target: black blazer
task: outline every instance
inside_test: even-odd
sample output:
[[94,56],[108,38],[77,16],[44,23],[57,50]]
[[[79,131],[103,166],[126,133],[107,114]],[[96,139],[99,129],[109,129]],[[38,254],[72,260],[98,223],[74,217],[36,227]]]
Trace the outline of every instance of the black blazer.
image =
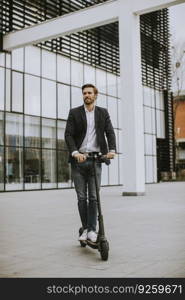
[[[70,153],[69,161],[71,161],[72,156],[71,155],[73,151],[78,151],[85,137],[87,128],[87,123],[85,110],[83,105],[78,107],[77,107],[70,110],[69,113],[65,131],[65,140]],[[107,154],[109,150],[116,150],[116,140],[114,130],[107,109],[101,107],[95,106],[95,126],[97,137],[97,142],[100,147],[100,152],[103,154]],[[106,140],[107,137],[107,142]]]

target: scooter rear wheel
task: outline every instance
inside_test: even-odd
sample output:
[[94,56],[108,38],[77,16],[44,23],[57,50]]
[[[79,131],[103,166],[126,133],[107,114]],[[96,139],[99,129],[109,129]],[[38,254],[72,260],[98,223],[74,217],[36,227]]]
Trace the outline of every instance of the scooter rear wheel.
[[102,260],[107,261],[108,259],[109,249],[109,245],[108,241],[104,241],[100,243],[100,252]]
[[85,242],[81,241],[80,242],[81,247],[86,247],[87,244]]

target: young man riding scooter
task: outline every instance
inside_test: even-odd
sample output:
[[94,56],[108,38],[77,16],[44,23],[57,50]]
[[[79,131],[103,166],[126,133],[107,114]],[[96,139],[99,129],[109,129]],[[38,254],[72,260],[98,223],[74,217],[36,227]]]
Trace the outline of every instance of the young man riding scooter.
[[[65,131],[65,140],[70,154],[69,161],[71,164],[72,176],[78,200],[78,208],[81,220],[83,231],[78,240],[84,242],[88,240],[95,243],[97,239],[96,227],[97,225],[97,202],[96,189],[94,177],[92,156],[101,152],[101,154],[106,156],[107,159],[111,159],[115,157],[116,153],[116,140],[114,130],[107,109],[95,105],[98,94],[97,88],[92,84],[86,84],[82,86],[82,92],[84,104],[82,106],[76,107],[70,110],[69,113]],[[101,181],[101,163],[97,161],[96,164],[96,170],[98,183],[98,187],[100,187]]]

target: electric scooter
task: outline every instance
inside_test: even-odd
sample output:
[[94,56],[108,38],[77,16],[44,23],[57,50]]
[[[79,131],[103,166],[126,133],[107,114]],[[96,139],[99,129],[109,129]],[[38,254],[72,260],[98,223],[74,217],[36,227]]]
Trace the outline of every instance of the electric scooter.
[[[99,229],[98,231],[97,240],[95,243],[87,239],[86,241],[80,241],[80,243],[81,247],[85,247],[88,246],[94,249],[98,249],[98,250],[100,253],[102,260],[106,261],[108,260],[109,248],[109,244],[105,236],[104,224],[103,217],[102,213],[101,206],[99,191],[97,175],[96,168],[96,161],[103,162],[108,165],[110,164],[110,160],[108,159],[100,153],[99,154],[95,154],[90,158],[93,160],[93,164],[95,183],[97,199],[98,220]],[[83,229],[82,226],[79,230],[79,236],[83,233]]]

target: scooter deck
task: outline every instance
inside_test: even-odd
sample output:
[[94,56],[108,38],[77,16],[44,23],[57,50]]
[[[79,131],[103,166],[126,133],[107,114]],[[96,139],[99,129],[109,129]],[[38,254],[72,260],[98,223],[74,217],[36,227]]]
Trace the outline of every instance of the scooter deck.
[[89,246],[94,249],[98,249],[98,243],[95,243],[89,240],[86,241],[86,242],[88,246]]

